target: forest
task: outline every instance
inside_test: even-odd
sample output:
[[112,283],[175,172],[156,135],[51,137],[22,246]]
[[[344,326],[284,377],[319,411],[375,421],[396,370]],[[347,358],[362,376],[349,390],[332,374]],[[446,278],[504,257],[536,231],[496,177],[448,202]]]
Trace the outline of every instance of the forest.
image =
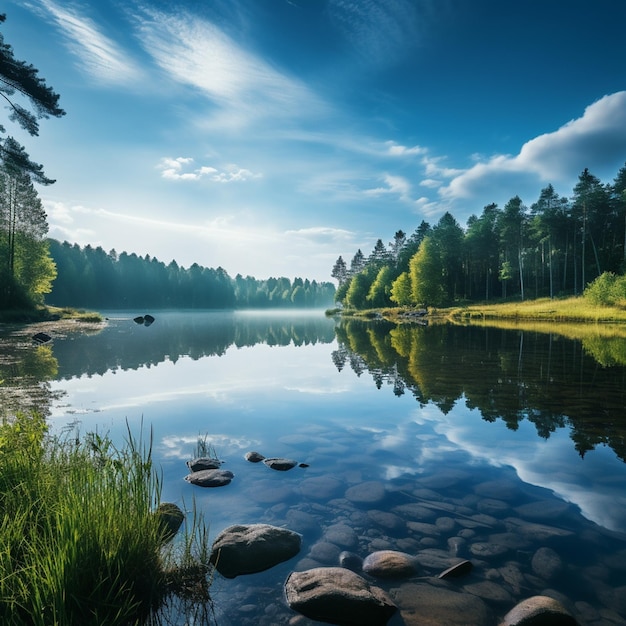
[[194,263],[187,269],[172,261],[168,264],[148,255],[142,257],[132,253],[111,251],[107,253],[100,247],[85,246],[49,239],[47,242],[52,260],[59,273],[45,299],[47,303],[57,306],[75,306],[98,309],[159,308],[206,309],[255,308],[301,308],[328,307],[334,303],[335,287],[331,282],[319,282],[295,277],[293,281],[286,277],[270,278],[262,280],[238,274],[233,278],[222,268],[206,268]]
[[621,275],[626,269],[626,165],[619,170],[612,183],[605,183],[586,169],[579,176],[570,198],[558,196],[551,184],[542,189],[537,200],[528,207],[515,195],[501,208],[494,204],[485,205],[480,215],[471,215],[464,229],[448,211],[432,226],[424,220],[409,237],[400,229],[387,247],[380,238],[368,257],[358,249],[349,265],[340,255],[330,273],[338,281],[337,302],[347,307],[359,309],[401,306],[439,306],[455,303],[498,299],[552,297],[581,294],[590,283],[602,275]]

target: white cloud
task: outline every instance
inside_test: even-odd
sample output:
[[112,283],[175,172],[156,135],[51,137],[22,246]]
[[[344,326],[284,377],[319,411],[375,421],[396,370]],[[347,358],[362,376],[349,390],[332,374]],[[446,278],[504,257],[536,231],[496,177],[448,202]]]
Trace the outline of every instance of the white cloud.
[[114,41],[103,34],[89,18],[80,15],[76,12],[62,7],[52,0],[41,0],[41,6],[51,15],[66,39],[68,48],[76,57],[78,66],[92,78],[100,82],[128,86],[136,83],[142,77],[142,71]]
[[427,153],[427,149],[421,146],[417,145],[412,147],[408,147],[398,144],[393,141],[388,141],[384,144],[386,145],[388,154],[392,156],[404,156],[419,155]]
[[581,117],[570,121],[553,132],[541,135],[526,142],[517,155],[497,155],[477,163],[453,178],[448,185],[440,190],[441,198],[452,200],[485,197],[485,202],[489,202],[485,194],[491,193],[493,198],[504,190],[510,196],[520,193],[519,188],[538,187],[549,183],[558,184],[570,184],[586,166],[597,176],[614,176],[624,163],[626,152],[626,90],[605,96],[587,107]]
[[389,174],[384,174],[384,181],[386,186],[373,189],[369,189],[364,192],[366,195],[373,196],[377,196],[389,194],[398,195],[403,200],[410,200],[411,185],[406,179],[400,176],[396,176]]
[[[204,178],[216,183],[243,182],[249,180],[261,178],[262,175],[251,171],[233,164],[228,165],[221,171],[211,166],[207,166],[193,167],[194,159],[189,157],[181,157],[173,158],[164,156],[156,167],[161,171],[161,176],[166,179],[180,181],[197,181]],[[189,166],[191,169],[184,169]]]

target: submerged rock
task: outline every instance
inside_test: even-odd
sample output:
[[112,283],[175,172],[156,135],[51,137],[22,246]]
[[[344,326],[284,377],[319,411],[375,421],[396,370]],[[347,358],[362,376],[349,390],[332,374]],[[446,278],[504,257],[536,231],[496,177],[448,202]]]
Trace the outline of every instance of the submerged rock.
[[560,602],[548,596],[533,596],[519,603],[510,611],[505,616],[500,626],[540,626],[544,625],[557,626],[577,626],[577,623],[573,616],[566,610]]
[[228,470],[214,469],[207,469],[193,472],[186,476],[185,480],[191,484],[203,487],[218,487],[227,485],[232,481],[234,474]]
[[218,535],[213,543],[210,561],[225,578],[234,578],[239,575],[261,572],[293,557],[300,551],[302,536],[290,530],[266,524],[251,524],[249,525],[234,525],[227,528]]
[[396,606],[382,589],[371,585],[362,577],[348,569],[337,567],[321,567],[299,572],[294,572],[289,575],[285,583],[285,592],[288,604],[294,610],[311,619],[320,621],[349,626],[381,626],[387,623],[397,610]]
[[362,566],[363,571],[372,576],[383,578],[396,578],[409,577],[417,573],[417,563],[415,557],[403,552],[392,550],[381,550],[369,554],[364,560]]

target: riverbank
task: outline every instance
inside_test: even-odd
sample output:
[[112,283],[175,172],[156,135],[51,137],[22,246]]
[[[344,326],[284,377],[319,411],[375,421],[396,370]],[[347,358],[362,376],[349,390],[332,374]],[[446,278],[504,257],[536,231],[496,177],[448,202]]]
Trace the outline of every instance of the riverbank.
[[500,320],[538,322],[599,323],[626,324],[626,307],[612,306],[602,306],[593,304],[583,297],[571,297],[560,299],[542,298],[528,301],[496,303],[492,302],[442,308],[430,308],[420,311],[420,315],[416,317],[414,309],[403,307],[359,310],[347,309],[334,309],[327,311],[327,315],[373,319],[381,318],[398,323],[419,319],[433,323],[450,321],[456,323],[467,323],[484,322],[488,320]]
[[54,322],[64,320],[71,320],[89,323],[96,323],[103,322],[104,318],[97,312],[88,311],[66,307],[62,308],[58,307],[47,306],[45,307],[37,307],[30,309],[22,309],[0,310],[0,324],[28,324],[48,322]]

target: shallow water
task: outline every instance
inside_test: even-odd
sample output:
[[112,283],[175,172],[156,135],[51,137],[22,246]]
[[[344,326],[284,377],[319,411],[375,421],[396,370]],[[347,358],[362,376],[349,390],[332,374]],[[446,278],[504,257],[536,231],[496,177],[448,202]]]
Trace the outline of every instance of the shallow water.
[[[57,366],[49,384],[51,421],[55,429],[106,430],[116,439],[124,438],[128,423],[133,433],[152,433],[154,458],[163,470],[163,499],[191,509],[194,501],[209,523],[212,537],[231,524],[263,522],[292,528],[304,536],[300,555],[266,572],[227,580],[217,575],[212,589],[220,625],[287,624],[297,616],[285,603],[282,587],[290,570],[337,564],[339,552],[347,549],[363,557],[375,550],[393,549],[419,556],[419,577],[436,576],[448,561],[466,557],[475,564],[471,575],[454,583],[454,590],[480,597],[496,619],[527,596],[543,593],[559,598],[582,624],[626,624],[626,367],[601,365],[581,343],[551,335],[481,328],[393,326],[383,323],[336,322],[319,312],[295,315],[239,313],[155,313],[156,322],[149,327],[134,324],[131,313],[110,312],[107,328],[96,334],[70,334],[54,338],[51,350]],[[199,436],[212,445],[235,477],[229,486],[213,489],[194,487],[183,480]],[[243,459],[247,451],[290,458],[309,465],[281,473]],[[421,580],[376,582],[400,603],[410,584],[423,584]],[[395,617],[389,624],[412,624],[406,613]],[[550,557],[542,567],[537,550]]]

